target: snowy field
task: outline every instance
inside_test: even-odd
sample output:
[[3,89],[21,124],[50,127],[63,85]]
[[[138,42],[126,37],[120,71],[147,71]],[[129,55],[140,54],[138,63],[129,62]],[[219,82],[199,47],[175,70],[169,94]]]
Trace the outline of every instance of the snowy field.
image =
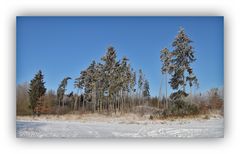
[[152,121],[128,122],[117,121],[117,122],[112,121],[110,122],[104,121],[100,122],[90,121],[89,122],[83,121],[72,121],[50,120],[16,120],[16,136],[22,138],[49,138],[53,137],[62,138],[201,138],[224,137],[224,122],[223,118],[211,118],[209,119],[191,119],[168,121]]

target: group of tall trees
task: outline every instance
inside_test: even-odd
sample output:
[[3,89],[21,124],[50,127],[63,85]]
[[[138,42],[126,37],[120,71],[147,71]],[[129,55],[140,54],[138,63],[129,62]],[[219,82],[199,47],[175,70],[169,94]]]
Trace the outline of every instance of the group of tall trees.
[[[81,93],[83,100],[79,102],[82,109],[90,105],[90,106],[94,112],[96,111],[101,112],[105,111],[109,112],[113,111],[115,112],[120,111],[124,111],[128,109],[131,109],[134,104],[134,95],[136,91],[135,86],[136,88],[136,72],[130,67],[129,60],[126,56],[119,60],[117,60],[117,56],[116,51],[113,47],[108,47],[106,55],[101,58],[101,62],[98,63],[94,61],[84,70],[80,73],[79,77],[75,79],[74,85]],[[147,80],[143,78],[143,74],[141,70],[139,72],[139,81],[142,85],[139,85],[139,95],[138,100],[142,99],[143,96],[146,97],[150,96],[149,89],[149,85]],[[145,82],[146,86],[142,86]]]
[[[124,57],[118,61],[116,51],[113,47],[109,47],[106,54],[101,58],[101,62],[97,63],[94,59],[89,66],[84,70],[81,71],[79,77],[75,78],[74,85],[77,91],[76,93],[71,92],[70,94],[66,94],[66,89],[68,81],[72,77],[65,77],[61,82],[57,90],[57,104],[56,113],[60,115],[64,108],[69,108],[70,107],[72,111],[80,111],[105,112],[109,113],[114,112],[126,112],[132,110],[134,106],[139,105],[143,105],[150,96],[150,90],[149,83],[145,77],[141,69],[139,71],[138,87],[137,85],[137,74],[134,70],[130,65],[128,57]],[[41,70],[40,70],[31,81],[29,89],[30,106],[34,115],[36,114],[39,115],[42,107],[42,99],[46,91],[44,84],[43,77]],[[137,86],[139,90],[135,90]]]

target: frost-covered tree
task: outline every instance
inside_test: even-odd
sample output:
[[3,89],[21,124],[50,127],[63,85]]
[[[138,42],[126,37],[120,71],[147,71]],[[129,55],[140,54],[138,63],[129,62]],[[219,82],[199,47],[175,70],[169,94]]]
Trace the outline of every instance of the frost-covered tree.
[[143,87],[144,79],[144,75],[141,68],[140,70],[139,68],[139,72],[138,85],[139,94],[141,97]]
[[194,62],[196,59],[194,55],[194,51],[192,45],[191,46],[192,41],[191,40],[185,33],[184,29],[180,27],[180,30],[178,34],[175,38],[172,44],[173,48],[173,50],[171,53],[171,57],[172,57],[170,66],[170,73],[172,74],[170,82],[169,82],[172,88],[178,91],[171,94],[171,98],[174,99],[182,98],[187,96],[186,88],[186,86],[188,82],[191,88],[193,84],[198,85],[197,79],[195,75],[194,76],[193,71],[190,64]]
[[149,98],[150,96],[150,90],[149,83],[147,79],[145,79],[143,87],[143,97],[145,98]]
[[166,97],[165,95],[166,99],[165,99],[166,101],[166,106],[167,106],[168,90],[167,91],[168,87],[168,72],[170,75],[173,70],[173,66],[171,62],[172,62],[172,53],[166,48],[164,48],[164,49],[160,51],[160,59],[162,62],[161,72],[165,75],[165,79],[166,83],[165,81],[166,85],[165,83],[166,87],[165,86],[166,90]]
[[57,97],[59,109],[60,109],[60,106],[63,105],[64,106],[63,98],[65,93],[68,80],[72,78],[68,77],[65,77],[61,82],[59,85],[58,89],[57,90]]
[[[86,80],[87,74],[86,70],[84,70],[80,72],[80,76],[79,77],[75,79],[74,83],[74,87],[77,88],[77,94],[75,96],[74,108],[76,111],[77,107],[77,103],[79,106],[79,110],[80,108],[80,104],[81,102],[79,101],[82,96],[83,98],[83,95],[79,95],[79,90],[83,90],[84,89]],[[82,103],[83,111],[84,109],[84,99]]]
[[131,76],[130,86],[133,93],[136,91],[136,87],[135,89],[136,83],[136,73],[132,68],[131,73],[132,73]]
[[101,71],[105,72],[102,74],[105,79],[104,78],[103,87],[104,93],[107,103],[107,109],[108,111],[111,110],[112,106],[112,97],[114,93],[115,89],[114,82],[115,84],[115,79],[116,71],[115,73],[116,67],[115,69],[117,61],[116,59],[117,55],[116,56],[116,51],[113,46],[112,48],[111,45],[107,50],[107,51],[106,55],[101,58],[102,62],[103,60],[103,70]]
[[88,103],[94,104],[93,105],[93,111],[95,111],[96,100],[97,90],[97,83],[98,77],[96,73],[97,73],[96,66],[96,62],[93,60],[89,67],[86,70],[86,74],[84,82],[84,100]]

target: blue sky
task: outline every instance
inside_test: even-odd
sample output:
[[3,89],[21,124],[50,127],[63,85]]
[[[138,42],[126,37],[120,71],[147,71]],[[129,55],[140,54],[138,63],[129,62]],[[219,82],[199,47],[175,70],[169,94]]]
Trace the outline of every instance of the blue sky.
[[[118,60],[126,55],[130,60],[131,65],[135,70],[142,69],[146,77],[150,83],[150,92],[152,96],[158,96],[159,93],[160,81],[163,77],[160,72],[161,64],[159,57],[160,55],[160,50],[166,47],[172,50],[171,44],[178,32],[179,27],[183,27],[186,33],[193,41],[192,45],[195,49],[195,55],[197,59],[192,65],[194,71],[198,78],[201,87],[195,92],[202,92],[214,87],[223,87],[224,83],[224,62],[223,58],[224,48],[223,17],[17,17],[17,23],[16,27],[17,31],[16,40],[17,45],[16,49],[17,57],[17,75],[16,79],[17,84],[30,81],[39,69],[43,71],[47,88],[56,90],[60,82],[64,77],[68,76],[75,78],[79,76],[80,71],[86,68],[90,64],[92,60],[100,61],[100,59],[106,52],[107,47],[112,46],[116,48]],[[68,84],[68,92],[74,90],[73,85],[73,79]]]

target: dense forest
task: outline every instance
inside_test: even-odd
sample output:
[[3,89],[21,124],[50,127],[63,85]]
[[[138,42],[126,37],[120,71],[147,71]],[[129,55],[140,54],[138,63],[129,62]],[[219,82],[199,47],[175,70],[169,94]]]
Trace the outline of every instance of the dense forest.
[[[147,114],[151,114],[150,118],[159,118],[171,116],[179,116],[203,114],[207,114],[211,112],[216,112],[223,115],[223,89],[213,88],[206,92],[202,93],[192,93],[192,87],[198,88],[200,84],[191,65],[196,61],[195,52],[191,40],[185,33],[184,29],[181,27],[178,33],[172,43],[172,51],[166,48],[161,49],[159,56],[159,61],[163,64],[159,69],[164,77],[161,81],[159,95],[154,97],[150,96],[150,82],[146,77],[143,69],[135,70],[130,66],[130,61],[127,57],[117,58],[117,51],[111,46],[107,48],[106,54],[102,56],[100,62],[93,60],[86,69],[81,71],[78,77],[71,77],[67,76],[63,78],[56,90],[47,90],[44,84],[44,74],[40,69],[35,75],[31,81],[18,85],[16,90],[17,94],[17,115],[27,115],[56,114],[58,115],[67,114],[97,113],[109,115],[115,114],[134,113],[142,115]],[[67,94],[66,89],[69,80],[74,80],[74,84],[75,90]],[[172,90],[168,93],[168,85]],[[166,89],[162,89],[163,84],[165,84]]]

